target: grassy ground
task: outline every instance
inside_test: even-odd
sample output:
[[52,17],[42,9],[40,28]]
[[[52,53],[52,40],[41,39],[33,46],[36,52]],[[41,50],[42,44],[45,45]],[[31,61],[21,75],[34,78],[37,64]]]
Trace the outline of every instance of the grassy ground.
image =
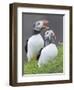
[[50,61],[49,61],[47,65],[43,65],[43,66],[39,68],[37,64],[37,60],[32,60],[29,62],[25,64],[24,65],[24,74],[35,74],[48,73],[62,73],[63,71],[63,45],[62,44],[58,46],[58,56],[54,59],[56,60]]

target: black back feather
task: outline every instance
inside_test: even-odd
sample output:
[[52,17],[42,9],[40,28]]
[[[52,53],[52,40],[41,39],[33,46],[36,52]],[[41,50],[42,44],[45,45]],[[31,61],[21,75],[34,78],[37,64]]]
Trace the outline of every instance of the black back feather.
[[28,50],[27,51],[28,44],[28,40],[26,40],[25,49],[26,54]]
[[37,60],[38,60],[41,54],[41,52],[43,48],[41,48],[37,56]]

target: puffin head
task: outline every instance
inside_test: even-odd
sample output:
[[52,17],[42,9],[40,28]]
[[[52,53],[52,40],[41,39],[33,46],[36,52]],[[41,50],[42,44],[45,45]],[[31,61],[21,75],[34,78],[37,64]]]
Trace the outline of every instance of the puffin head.
[[50,30],[46,31],[44,36],[46,40],[47,39],[51,40],[55,39],[56,41],[56,36],[54,32],[52,31],[54,30]]
[[48,24],[48,20],[38,20],[40,21],[36,21],[33,25],[33,30],[37,31],[48,30],[49,29]]

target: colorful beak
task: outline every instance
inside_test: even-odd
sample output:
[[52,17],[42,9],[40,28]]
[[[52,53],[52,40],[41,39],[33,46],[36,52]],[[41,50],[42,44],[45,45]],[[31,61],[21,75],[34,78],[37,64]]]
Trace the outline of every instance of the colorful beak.
[[56,41],[56,36],[54,32],[53,36]]
[[43,20],[43,28],[46,30],[50,29],[49,28],[48,23],[49,25],[48,20]]

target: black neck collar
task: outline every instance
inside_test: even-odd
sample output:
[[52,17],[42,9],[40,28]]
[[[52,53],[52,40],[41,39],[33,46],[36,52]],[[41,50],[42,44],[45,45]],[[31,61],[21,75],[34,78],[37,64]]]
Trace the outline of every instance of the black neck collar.
[[41,31],[37,31],[33,30],[33,35],[39,34],[40,32]]

